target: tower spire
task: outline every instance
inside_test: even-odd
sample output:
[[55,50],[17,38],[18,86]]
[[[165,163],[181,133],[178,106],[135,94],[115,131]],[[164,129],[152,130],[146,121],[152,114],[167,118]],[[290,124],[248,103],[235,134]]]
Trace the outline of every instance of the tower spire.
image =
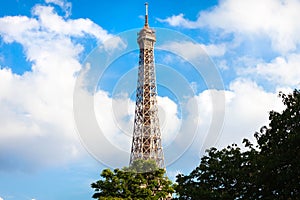
[[147,29],[149,27],[148,20],[148,4],[146,1],[145,6],[145,25],[144,25]]

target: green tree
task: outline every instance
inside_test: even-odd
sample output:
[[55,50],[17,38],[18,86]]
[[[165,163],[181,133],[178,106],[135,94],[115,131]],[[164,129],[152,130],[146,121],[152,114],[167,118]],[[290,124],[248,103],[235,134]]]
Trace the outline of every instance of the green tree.
[[287,95],[280,93],[280,95],[286,108],[283,112],[279,113],[271,110],[269,117],[270,121],[269,127],[262,127],[259,133],[254,134],[258,145],[255,147],[245,138],[243,142],[247,150],[242,151],[235,144],[221,150],[213,148],[207,151],[207,155],[202,157],[200,165],[188,175],[179,174],[176,181],[177,183],[175,189],[179,199],[277,199],[299,199],[300,179],[300,163],[299,159],[300,155],[300,94],[299,90],[295,90],[292,94]]
[[251,161],[258,154],[253,148],[246,152],[241,152],[240,148],[234,144],[218,151],[215,147],[207,151],[207,155],[202,157],[200,165],[188,175],[179,174],[177,177],[175,190],[179,196],[178,199],[244,199],[251,199],[252,193],[251,188],[257,187],[252,183],[254,167]]
[[261,128],[260,132],[255,134],[260,152],[259,163],[258,161],[260,172],[258,178],[258,183],[262,186],[261,191],[261,195],[266,199],[300,199],[300,160],[299,162],[300,154],[300,91],[296,90],[291,94],[287,95],[282,93],[280,95],[286,108],[283,112],[279,113],[271,110],[269,117],[270,121],[269,127],[265,127]]
[[174,192],[173,188],[172,183],[165,175],[165,170],[157,168],[155,161],[151,160],[143,161],[145,160],[137,160],[129,167],[125,167],[122,169],[115,169],[112,171],[109,169],[104,169],[101,174],[101,179],[96,182],[91,184],[91,186],[95,191],[93,198],[98,199],[110,199],[114,200],[121,199],[140,199],[155,200],[166,197]]

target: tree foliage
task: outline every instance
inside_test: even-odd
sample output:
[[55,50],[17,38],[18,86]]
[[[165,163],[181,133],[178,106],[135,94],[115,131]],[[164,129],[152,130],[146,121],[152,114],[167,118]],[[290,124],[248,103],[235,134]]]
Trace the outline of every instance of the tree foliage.
[[148,200],[164,198],[173,193],[174,192],[173,188],[172,183],[165,175],[165,170],[157,168],[155,161],[151,160],[143,161],[145,160],[137,160],[129,167],[125,167],[122,169],[115,169],[112,171],[109,169],[104,169],[101,174],[101,179],[96,182],[91,184],[91,186],[95,191],[93,198],[101,200],[105,200],[134,199],[146,199]]
[[251,160],[256,158],[257,152],[253,149],[243,153],[238,146],[234,144],[218,151],[216,148],[212,148],[207,151],[207,155],[202,157],[200,165],[187,176],[181,174],[177,176],[177,182],[176,191],[179,195],[179,199],[248,199],[252,194],[250,188],[254,188],[258,187],[252,182],[255,166],[252,166]]
[[291,94],[287,95],[282,93],[280,95],[286,108],[282,113],[271,111],[269,116],[270,122],[269,127],[263,127],[260,132],[255,134],[260,152],[260,155],[258,165],[260,169],[259,180],[262,187],[262,191],[261,195],[275,199],[300,199],[300,160],[299,162],[300,154],[300,90],[296,90]]
[[202,157],[200,165],[188,175],[179,174],[176,179],[177,184],[175,188],[178,195],[178,199],[272,199],[300,199],[300,160],[300,94],[299,90],[295,90],[292,94],[287,95],[282,93],[280,95],[286,108],[283,112],[279,113],[272,110],[269,115],[270,123],[268,127],[262,127],[260,131],[254,134],[258,144],[255,148],[248,140],[244,139],[243,143],[247,149],[242,151],[237,145],[232,145],[220,150],[213,148],[207,151],[207,155]]

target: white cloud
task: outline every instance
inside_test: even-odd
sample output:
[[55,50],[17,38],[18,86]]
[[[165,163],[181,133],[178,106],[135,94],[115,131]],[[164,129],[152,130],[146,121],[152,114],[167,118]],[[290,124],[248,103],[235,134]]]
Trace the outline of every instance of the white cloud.
[[59,6],[65,13],[65,17],[69,17],[71,13],[72,4],[71,3],[66,1],[67,0],[45,0],[46,3],[51,3]]
[[[229,90],[206,90],[191,98],[186,104],[183,109],[187,111],[188,115],[184,117],[176,141],[178,143],[173,151],[179,154],[185,153],[180,159],[182,160],[177,163],[177,167],[173,166],[176,169],[181,166],[185,167],[195,165],[195,162],[199,162],[199,157],[203,155],[204,150],[213,146],[220,148],[225,147],[230,144],[235,143],[242,147],[242,139],[247,138],[254,142],[255,142],[253,135],[257,131],[263,126],[269,124],[269,111],[273,110],[280,111],[284,108],[280,98],[278,98],[278,93],[270,93],[265,91],[255,83],[248,80],[238,79],[231,83]],[[180,145],[187,145],[191,145],[191,149],[185,149]],[[226,118],[222,118],[222,112],[224,112]],[[169,159],[170,155],[167,155],[167,159]],[[217,130],[216,126],[220,127]]]
[[250,81],[241,79],[234,81],[230,85],[230,91],[227,92],[227,96],[228,100],[226,104],[226,117],[221,137],[219,141],[219,145],[223,147],[231,143],[241,144],[243,138],[247,138],[254,141],[253,134],[257,131],[263,126],[269,124],[269,111],[274,110],[279,111],[283,109],[283,106],[280,98],[278,98],[278,92],[272,93],[265,91],[255,83]]
[[165,19],[156,19],[161,22],[165,22],[171,25],[172,26],[177,26],[189,28],[194,28],[198,27],[197,22],[193,22],[185,19],[183,14],[182,13],[178,15],[172,15],[172,16]]
[[279,86],[281,86],[296,87],[300,85],[300,78],[299,80],[300,74],[300,54],[290,54],[285,57],[279,56],[281,57],[277,57],[269,63],[265,63],[265,62],[257,64],[254,68],[251,68],[241,69],[240,72],[243,75],[254,75],[271,82]]
[[[8,16],[0,18],[0,33],[3,38],[5,42],[11,42],[15,41],[20,43],[27,49],[31,47],[30,45],[46,46],[41,42],[43,42],[55,39],[63,39],[67,37],[83,37],[89,35],[96,38],[100,42],[104,41],[111,37],[111,35],[107,33],[107,31],[102,28],[88,19],[82,19],[82,18],[73,20],[71,19],[65,20],[55,12],[54,8],[50,6],[44,6],[38,5],[33,8],[32,12],[36,18],[31,18],[24,16]],[[32,40],[33,37],[36,40]]]
[[39,25],[37,20],[32,18],[29,18],[25,16],[8,16],[0,18],[0,25],[1,23],[0,30],[1,36],[2,36],[5,42],[9,42],[18,41],[22,40],[22,37],[27,36],[25,35],[29,32],[33,32],[37,30]]
[[90,20],[91,19],[85,19],[79,18],[81,19],[71,20],[72,19],[65,20],[55,12],[53,7],[49,6],[35,6],[33,10],[33,14],[37,16],[39,20],[40,25],[48,32],[50,32],[54,34],[58,34],[74,36],[81,37],[85,35],[83,34],[87,34],[95,37],[100,41],[98,42],[103,42],[111,37],[112,36],[107,33],[108,32]]
[[189,42],[190,41],[183,41],[179,42],[170,42],[162,45],[157,48],[162,48],[170,51],[180,55],[184,56],[185,59],[189,60],[193,60],[197,59],[201,56],[205,56],[206,54],[213,57],[217,57],[222,56],[225,54],[226,48],[225,44],[217,44],[219,45],[211,44],[207,45]]
[[207,11],[200,12],[197,21],[191,21],[184,18],[183,13],[160,21],[168,22],[172,26],[179,26],[189,28],[199,28],[207,26],[213,29],[221,30],[228,33],[235,33],[237,37],[242,34],[257,36],[260,35],[265,35],[271,40],[274,50],[281,52],[286,52],[295,50],[300,41],[300,26],[297,20],[300,16],[299,10],[300,8],[300,2],[295,0],[290,0],[278,1],[268,0],[264,1],[254,0],[237,1],[233,0],[227,0],[221,1],[219,5]]
[[0,199],[0,200],[4,200],[1,196]]
[[181,116],[178,116],[178,108],[177,104],[167,97],[162,97],[158,96],[157,98],[159,110],[160,130],[161,130],[163,145],[166,146],[170,144],[175,138],[178,133],[179,129],[181,125]]
[[126,95],[122,97],[116,98],[111,98],[107,92],[102,91],[98,91],[95,95],[94,99],[95,107],[95,112],[98,123],[104,135],[111,143],[114,147],[122,150],[128,152],[130,149],[131,139],[133,128],[134,106],[134,102],[131,101]]
[[103,47],[99,47],[101,48],[105,48],[103,49],[109,53],[113,53],[111,52],[118,50],[122,50],[126,49],[127,45],[120,37],[114,37],[112,38],[111,38],[105,42]]
[[0,34],[3,41],[7,43],[16,42],[22,44],[25,53],[26,59],[32,63],[31,70],[21,75],[14,74],[9,68],[4,68],[0,69],[0,124],[1,128],[0,133],[0,161],[2,170],[29,170],[36,169],[42,166],[59,165],[73,160],[79,157],[82,149],[76,134],[73,117],[73,109],[72,105],[73,97],[73,91],[75,80],[74,74],[80,70],[81,66],[78,58],[83,49],[82,45],[76,42],[76,38],[80,38],[88,36],[94,37],[100,42],[105,40],[111,36],[99,26],[87,19],[65,20],[56,13],[53,8],[39,5],[33,8],[34,16],[31,18],[23,16],[8,16],[0,18]]
[[216,57],[224,56],[225,52],[226,52],[226,48],[225,44],[216,44],[218,45],[213,44],[205,45],[201,44],[200,46],[206,51],[209,56]]

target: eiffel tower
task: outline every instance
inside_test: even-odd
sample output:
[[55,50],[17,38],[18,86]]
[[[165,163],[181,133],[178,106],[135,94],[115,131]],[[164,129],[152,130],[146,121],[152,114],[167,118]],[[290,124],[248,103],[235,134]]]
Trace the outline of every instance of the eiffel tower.
[[155,31],[149,27],[148,20],[148,5],[146,2],[145,24],[141,31],[139,32],[137,41],[139,45],[139,60],[138,77],[136,95],[135,115],[134,126],[130,159],[130,166],[133,161],[141,159],[144,160],[155,160],[158,167],[161,168],[165,168],[160,129],[159,124],[157,100],[157,91],[155,70],[154,57],[154,45],[156,41]]

